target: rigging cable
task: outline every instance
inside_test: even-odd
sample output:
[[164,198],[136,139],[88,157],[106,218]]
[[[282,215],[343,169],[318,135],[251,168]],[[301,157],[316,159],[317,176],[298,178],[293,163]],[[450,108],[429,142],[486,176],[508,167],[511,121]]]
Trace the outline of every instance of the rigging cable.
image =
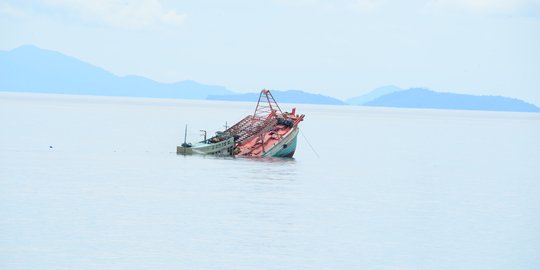
[[299,129],[301,134],[308,144],[311,149],[315,154],[318,157],[316,158],[320,158],[319,154],[317,153],[307,138],[302,131],[302,129]]

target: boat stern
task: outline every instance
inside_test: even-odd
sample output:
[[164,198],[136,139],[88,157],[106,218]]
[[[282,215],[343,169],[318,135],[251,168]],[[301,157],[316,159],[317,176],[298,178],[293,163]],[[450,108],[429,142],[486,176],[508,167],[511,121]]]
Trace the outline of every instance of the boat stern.
[[193,153],[193,149],[191,147],[177,146],[177,154],[188,155],[194,154]]

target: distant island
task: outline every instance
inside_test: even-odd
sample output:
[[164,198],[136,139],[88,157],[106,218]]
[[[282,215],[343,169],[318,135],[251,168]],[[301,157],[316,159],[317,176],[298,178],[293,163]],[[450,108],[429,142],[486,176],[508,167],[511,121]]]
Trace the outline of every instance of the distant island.
[[[346,104],[342,101],[331,97],[320,95],[308,93],[298,90],[294,90],[282,91],[276,90],[272,92],[273,96],[281,103],[288,103],[311,104],[341,105]],[[209,100],[238,101],[258,102],[259,93],[247,93],[245,94],[221,95],[210,95],[206,98]]]
[[[189,80],[180,81],[175,83],[162,83],[139,76],[118,76],[108,71],[77,59],[58,52],[43,49],[30,45],[25,45],[9,51],[0,51],[0,91],[107,96],[191,99],[203,100],[248,101],[253,102],[257,100],[259,88],[251,93],[238,93],[221,86],[204,84]],[[387,107],[474,110],[530,112],[540,112],[540,108],[532,104],[513,98],[498,96],[480,96],[438,92],[420,88],[404,89],[394,86],[385,86],[376,89],[366,94],[348,99],[344,101],[332,97],[306,92],[301,90],[273,91],[275,98],[280,102],[289,103],[337,105],[349,105]]]
[[395,92],[404,91],[402,90],[405,90],[395,86],[390,85],[392,86],[385,86],[377,88],[366,94],[361,96],[350,98],[346,100],[346,103],[352,105],[365,105],[365,104],[378,98]]
[[464,110],[502,111],[529,112],[540,112],[540,109],[534,105],[517,99],[499,96],[482,96],[437,92],[426,89],[418,88],[415,88],[406,90],[394,92],[365,103],[364,106],[398,107],[403,108],[420,108],[441,109]]

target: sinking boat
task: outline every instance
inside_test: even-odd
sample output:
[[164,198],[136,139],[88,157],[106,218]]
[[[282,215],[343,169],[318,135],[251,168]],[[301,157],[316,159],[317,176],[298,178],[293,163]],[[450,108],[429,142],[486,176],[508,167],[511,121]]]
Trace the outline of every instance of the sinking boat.
[[218,133],[213,137],[207,140],[192,144],[184,142],[182,145],[177,147],[177,154],[196,154],[231,155],[245,157],[292,157],[295,153],[297,142],[297,138],[299,131],[299,123],[303,120],[305,115],[297,115],[294,107],[291,112],[283,112],[269,90],[263,89],[260,94],[254,114],[248,116],[224,131]]

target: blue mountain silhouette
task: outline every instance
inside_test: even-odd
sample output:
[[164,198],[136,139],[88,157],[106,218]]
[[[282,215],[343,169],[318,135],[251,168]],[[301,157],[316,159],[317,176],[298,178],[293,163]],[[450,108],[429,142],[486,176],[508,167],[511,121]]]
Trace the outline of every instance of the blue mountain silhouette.
[[395,92],[385,95],[364,104],[366,106],[398,107],[405,108],[426,108],[443,109],[466,110],[504,111],[529,112],[540,112],[540,109],[534,105],[517,99],[499,96],[480,96],[461,94],[436,92],[426,89],[416,88]]
[[389,85],[390,86],[385,86],[377,88],[364,95],[347,99],[345,103],[352,105],[363,105],[366,103],[388,94],[404,90],[400,88],[395,86]]
[[[344,105],[345,103],[342,101],[331,97],[315,94],[308,93],[298,90],[288,90],[286,91],[272,90],[272,93],[276,100],[282,103],[312,104]],[[245,94],[223,95],[211,95],[206,98],[209,100],[237,101],[257,102],[260,93],[247,93]]]
[[[0,51],[0,91],[70,94],[164,98],[199,99],[239,101],[257,101],[258,93],[237,94],[221,86],[203,84],[193,81],[187,80],[174,83],[162,83],[138,76],[118,76],[108,71],[55,51],[45,50],[30,45],[26,45],[9,51]],[[420,88],[404,90],[394,86],[380,87],[365,95],[347,100],[349,104],[357,105],[414,108],[428,108],[478,110],[509,111],[540,112],[540,108],[532,104],[516,99],[499,96],[478,96],[448,93],[442,93]],[[272,91],[278,102],[343,105],[343,101],[327,96],[313,94],[297,90]]]
[[140,76],[117,76],[103,69],[57,52],[41,49],[30,45],[26,45],[9,51],[0,51],[0,91],[49,93],[94,95],[169,98],[196,99],[204,99],[209,95],[228,94],[233,92],[221,86],[207,85],[188,80],[175,83],[160,83]]

